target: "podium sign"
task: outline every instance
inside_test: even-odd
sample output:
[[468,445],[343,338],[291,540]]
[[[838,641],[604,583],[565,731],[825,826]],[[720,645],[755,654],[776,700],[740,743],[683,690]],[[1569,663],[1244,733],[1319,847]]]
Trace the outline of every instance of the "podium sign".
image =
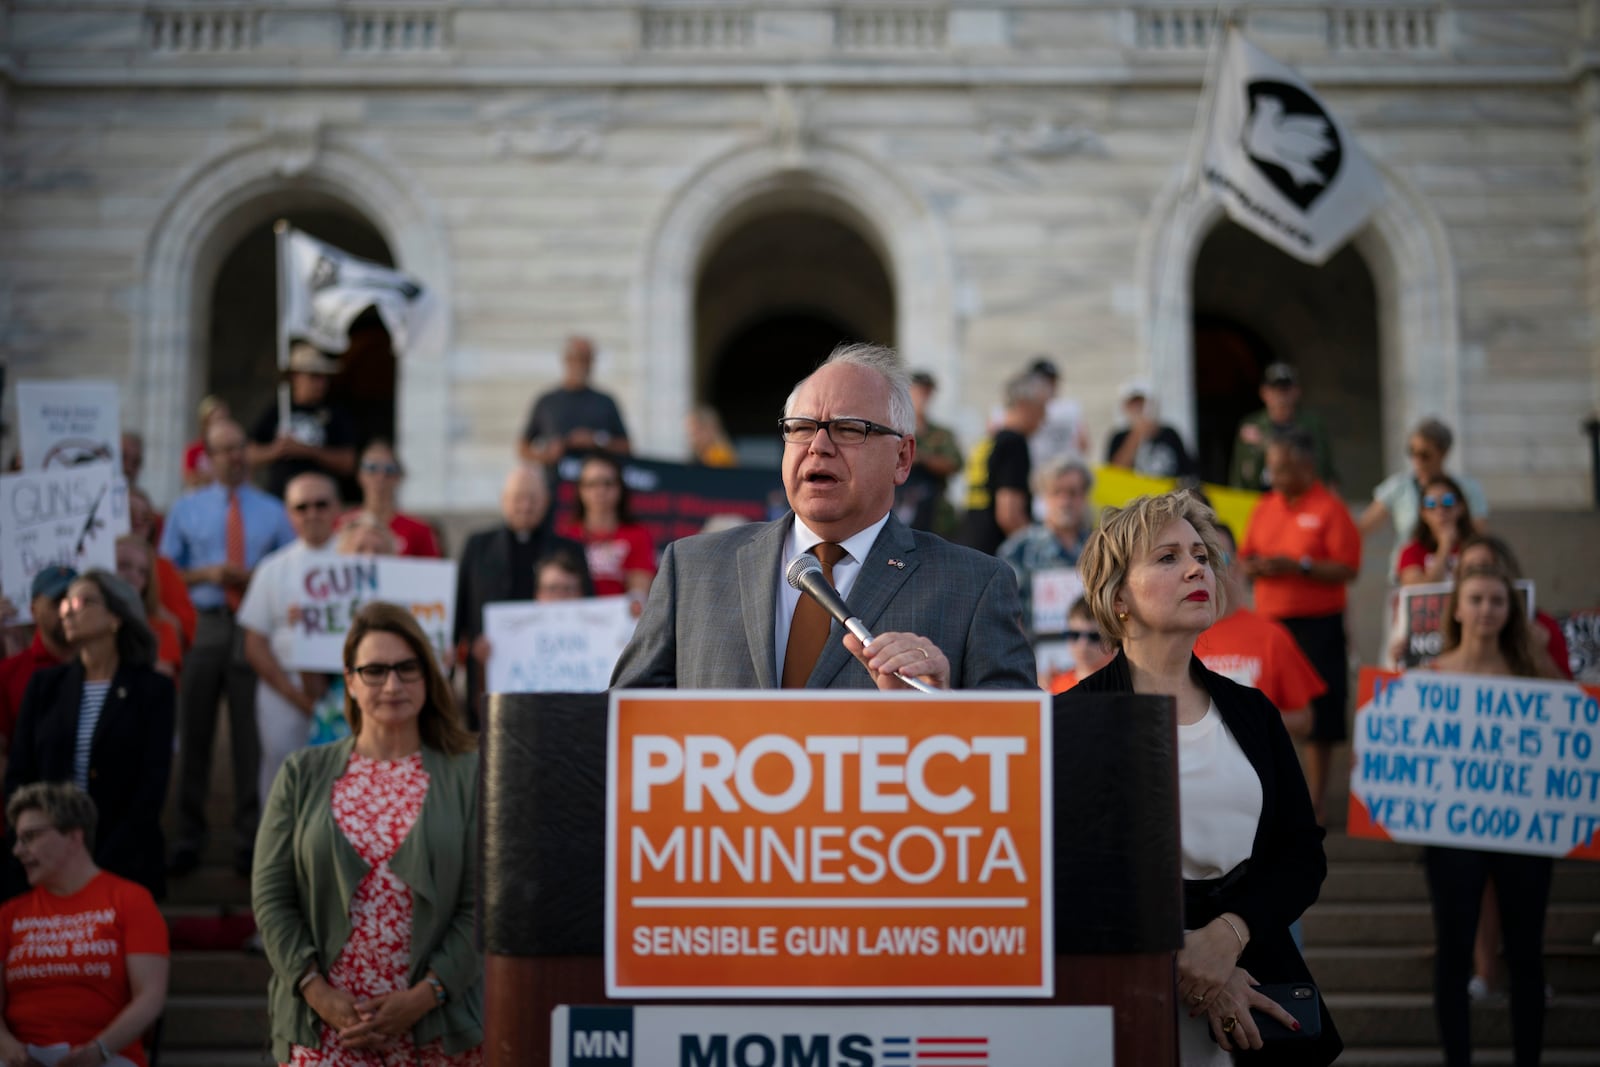
[[611,694],[608,744],[605,969],[609,997],[1048,997],[1053,991],[1050,736],[1045,693],[992,693],[638,692]]
[[706,1067],[876,1065],[911,1067],[1036,1067],[1049,1059],[1045,1050],[1069,1050],[1073,1067],[1113,1067],[1113,1012],[1109,1006],[960,1007],[943,1005],[918,1007],[559,1006],[553,1010],[551,1067],[681,1067],[700,1064]]

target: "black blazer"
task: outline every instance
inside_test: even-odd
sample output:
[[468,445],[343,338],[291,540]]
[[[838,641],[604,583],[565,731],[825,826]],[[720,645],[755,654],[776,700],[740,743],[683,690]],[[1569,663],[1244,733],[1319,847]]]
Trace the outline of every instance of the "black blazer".
[[[93,857],[99,867],[140,884],[159,899],[165,895],[165,846],[160,821],[171,770],[175,715],[175,692],[172,680],[148,667],[122,664],[116,672],[91,741],[87,790],[98,808]],[[8,800],[19,787],[38,781],[71,781],[84,674],[82,663],[76,660],[34,674],[27,686],[6,769],[4,787]]]
[[[1185,915],[1185,927],[1196,928],[1226,910],[1240,915],[1248,925],[1252,937],[1238,963],[1261,984],[1313,979],[1287,928],[1317,899],[1328,868],[1323,843],[1325,831],[1315,820],[1306,784],[1292,743],[1278,710],[1264,694],[1207,669],[1197,657],[1191,657],[1191,673],[1209,695],[1261,781],[1262,808],[1246,872],[1214,899],[1207,915]],[[1315,1042],[1290,1042],[1235,1056],[1242,1062],[1317,1067],[1331,1063],[1344,1048],[1324,1002],[1322,1008],[1323,1035]],[[1063,697],[1069,707],[1074,694],[1134,691],[1126,656],[1120,652],[1110,664],[1073,687]]]
[[[501,526],[473,533],[464,544],[459,563],[453,639],[459,648],[463,642],[470,644],[482,631],[482,614],[485,604],[510,600],[513,534],[507,526]],[[572,554],[580,566],[580,576],[585,595],[593,595],[593,585],[582,543],[554,534],[552,517],[548,517],[533,533],[535,563],[559,549]],[[482,669],[467,649],[465,657],[468,678],[469,712],[476,719],[476,700],[482,686]]]

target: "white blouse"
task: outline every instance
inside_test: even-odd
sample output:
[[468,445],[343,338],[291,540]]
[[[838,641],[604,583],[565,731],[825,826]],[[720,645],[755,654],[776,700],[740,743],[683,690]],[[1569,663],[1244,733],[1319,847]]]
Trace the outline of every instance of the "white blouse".
[[1178,746],[1182,877],[1192,880],[1220,878],[1250,856],[1262,810],[1262,790],[1259,778],[1213,702],[1202,719],[1191,725],[1178,724]]

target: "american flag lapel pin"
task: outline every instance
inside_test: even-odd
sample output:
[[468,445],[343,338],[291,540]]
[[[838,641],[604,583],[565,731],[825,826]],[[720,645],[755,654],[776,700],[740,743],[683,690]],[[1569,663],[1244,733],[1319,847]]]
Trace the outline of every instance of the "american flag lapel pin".
[[897,558],[891,558],[886,561],[888,565],[904,571],[905,565],[904,561]]

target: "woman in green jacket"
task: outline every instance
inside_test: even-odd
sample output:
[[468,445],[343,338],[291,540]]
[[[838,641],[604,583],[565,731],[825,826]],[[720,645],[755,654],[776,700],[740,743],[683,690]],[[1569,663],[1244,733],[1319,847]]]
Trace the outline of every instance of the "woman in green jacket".
[[476,839],[477,759],[474,736],[463,728],[453,697],[422,631],[408,610],[376,601],[357,612],[345,643],[346,712],[354,736],[334,744],[303,750],[289,757],[273,786],[257,837],[252,890],[256,918],[272,969],[269,990],[273,1052],[278,1063],[338,1067],[395,1063],[464,1067],[482,1063],[482,962],[473,940],[475,893],[471,845]]

